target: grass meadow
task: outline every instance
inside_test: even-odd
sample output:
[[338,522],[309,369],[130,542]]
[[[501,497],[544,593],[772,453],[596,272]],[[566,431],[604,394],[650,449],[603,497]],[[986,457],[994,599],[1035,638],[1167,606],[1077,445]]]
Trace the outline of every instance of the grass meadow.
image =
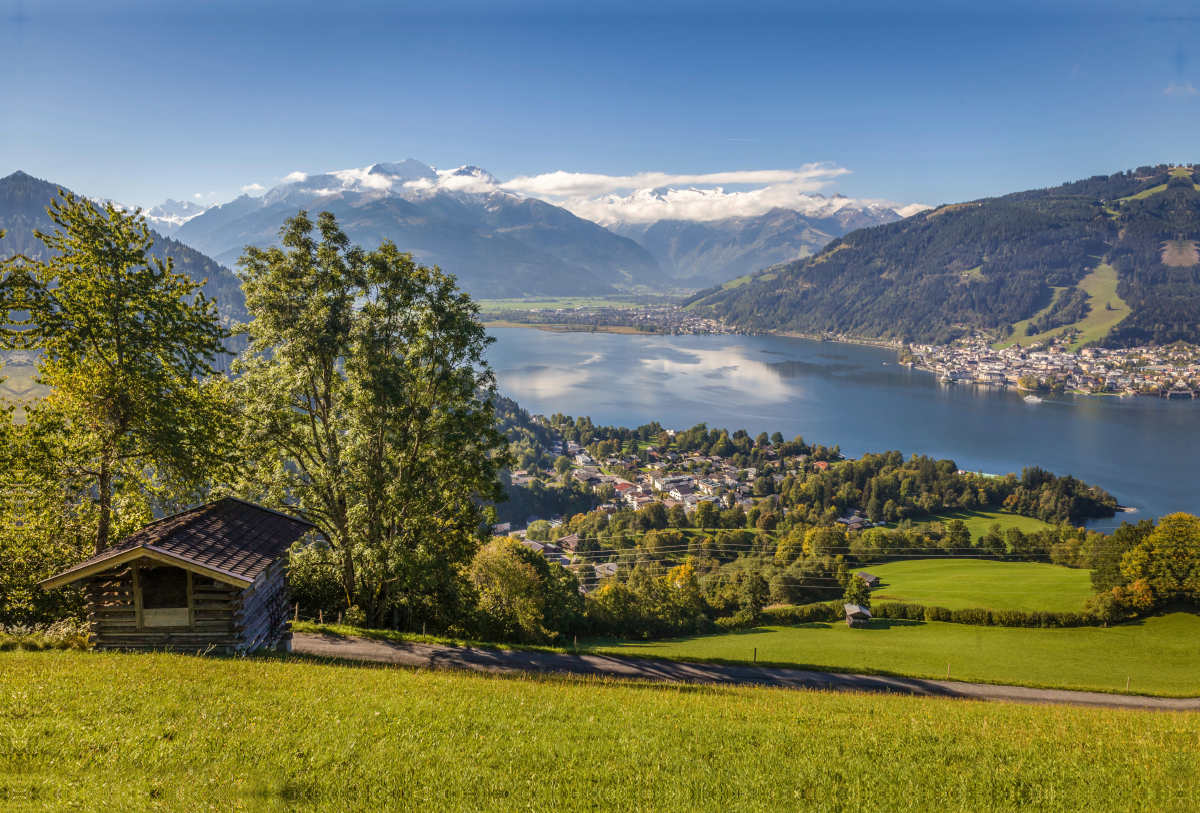
[[977,541],[983,537],[992,524],[998,524],[1005,530],[1011,527],[1015,527],[1026,533],[1054,527],[1050,524],[1037,519],[1003,511],[970,511],[960,510],[942,512],[930,518],[945,523],[958,519],[962,520],[971,534],[973,540]]
[[721,663],[756,663],[843,672],[888,674],[927,678],[953,678],[965,681],[1124,693],[1128,678],[1131,693],[1192,697],[1200,694],[1200,616],[1177,611],[1108,628],[1039,629],[988,627],[947,623],[875,619],[870,629],[851,630],[843,623],[813,623],[784,627],[762,627],[746,631],[659,641],[588,641],[587,648],[596,653]]
[[[1106,264],[1100,264],[1079,283],[1079,287],[1089,294],[1090,311],[1082,320],[1072,325],[1081,331],[1069,349],[1076,350],[1086,343],[1101,339],[1119,322],[1129,314],[1131,309],[1117,294],[1118,275],[1115,269]],[[1013,325],[1014,331],[1011,337],[995,346],[1002,348],[1017,344],[1027,347],[1035,342],[1044,342],[1061,333],[1065,326],[1057,327],[1047,332],[1027,337],[1024,332],[1027,325],[1049,311],[1054,300],[1030,319],[1019,321]],[[1055,298],[1066,288],[1055,288]],[[1111,304],[1112,310],[1106,309],[1105,304]]]
[[1192,809],[1200,775],[1200,719],[1197,715],[996,704],[956,700],[751,688],[698,687],[547,677],[505,677],[331,663],[295,656],[224,659],[177,655],[70,652],[0,652],[0,797],[6,810],[486,811],[535,810],[776,811],[1182,811]]
[[1085,602],[1093,593],[1089,571],[1047,564],[954,559],[950,560],[921,559],[868,566],[865,570],[880,577],[881,583],[873,592],[872,600],[878,602],[891,600],[945,607],[952,610],[976,607],[998,610],[1014,609],[1032,611],[1081,612]]

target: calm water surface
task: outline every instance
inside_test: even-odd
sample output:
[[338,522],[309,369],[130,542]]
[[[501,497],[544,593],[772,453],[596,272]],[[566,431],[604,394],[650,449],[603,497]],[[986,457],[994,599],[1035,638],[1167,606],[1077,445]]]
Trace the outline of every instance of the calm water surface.
[[[892,350],[769,336],[645,336],[610,334],[564,334],[531,329],[495,329],[489,356],[502,392],[533,413],[587,415],[596,423],[633,427],[658,419],[666,428],[683,429],[704,421],[711,427],[801,435],[810,443],[839,444],[847,457],[895,449],[955,460],[961,468],[1003,474],[1032,464],[1099,485],[1138,512],[1117,517],[1133,520],[1178,511],[1200,513],[1196,453],[1200,446],[1200,401],[1168,401],[1152,398],[1067,396],[1047,398],[1039,405],[1026,404],[1014,389],[940,384],[931,373],[898,366]],[[1117,521],[1105,520],[1096,527],[1112,527]]]

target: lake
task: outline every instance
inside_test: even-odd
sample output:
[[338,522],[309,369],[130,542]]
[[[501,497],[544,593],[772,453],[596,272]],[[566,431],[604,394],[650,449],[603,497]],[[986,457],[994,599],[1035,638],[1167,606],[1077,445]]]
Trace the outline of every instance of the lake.
[[1196,454],[1200,447],[1200,402],[1137,397],[1056,396],[1028,405],[1015,389],[941,384],[932,373],[898,366],[895,350],[772,336],[648,336],[596,333],[559,333],[534,329],[500,328],[489,331],[498,339],[487,353],[501,391],[535,414],[589,415],[595,424],[634,427],[657,419],[666,428],[685,429],[703,421],[711,427],[783,433],[788,439],[801,434],[808,443],[837,444],[849,458],[893,449],[955,460],[960,468],[1004,475],[1032,465],[1099,485],[1136,511],[1094,524],[1097,529],[1177,511],[1200,512]]

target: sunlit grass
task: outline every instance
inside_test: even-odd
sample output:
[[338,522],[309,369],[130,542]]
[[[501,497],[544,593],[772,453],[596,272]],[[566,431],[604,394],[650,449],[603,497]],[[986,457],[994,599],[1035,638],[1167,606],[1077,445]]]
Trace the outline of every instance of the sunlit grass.
[[880,577],[882,583],[874,592],[874,601],[892,600],[958,609],[978,607],[996,610],[1018,609],[1028,611],[1081,612],[1085,602],[1094,592],[1089,571],[1048,564],[1021,562],[998,562],[982,560],[953,560],[919,559],[866,566],[866,570]]
[[503,677],[327,664],[300,658],[223,660],[164,654],[10,653],[0,655],[0,796],[8,810],[599,810],[774,811],[1189,810],[1200,778],[1200,720],[1195,715],[991,704],[954,700],[761,689],[666,686],[595,680]]
[[632,656],[646,656],[710,662],[759,662],[831,671],[891,674],[927,678],[951,677],[958,680],[1123,693],[1128,683],[1132,692],[1170,696],[1200,696],[1200,618],[1191,613],[1173,613],[1109,628],[1087,627],[1064,629],[1010,628],[875,619],[870,629],[851,630],[843,623],[817,623],[788,627],[764,627],[749,631],[652,642],[587,642],[591,651]]

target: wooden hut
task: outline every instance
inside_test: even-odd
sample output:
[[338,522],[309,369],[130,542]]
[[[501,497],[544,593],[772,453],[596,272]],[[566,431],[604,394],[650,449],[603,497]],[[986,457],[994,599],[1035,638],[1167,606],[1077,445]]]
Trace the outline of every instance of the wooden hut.
[[873,589],[879,586],[879,577],[864,571],[856,574],[856,576],[863,579],[866,583],[868,587]]
[[845,604],[846,620],[848,627],[853,628],[869,628],[870,622],[872,616],[869,609],[857,604]]
[[98,649],[151,649],[251,651],[268,645],[290,650],[291,633],[288,629],[287,555],[292,544],[314,528],[308,522],[229,497],[153,522],[108,549],[38,584],[46,590],[77,582],[86,589],[91,644]]

